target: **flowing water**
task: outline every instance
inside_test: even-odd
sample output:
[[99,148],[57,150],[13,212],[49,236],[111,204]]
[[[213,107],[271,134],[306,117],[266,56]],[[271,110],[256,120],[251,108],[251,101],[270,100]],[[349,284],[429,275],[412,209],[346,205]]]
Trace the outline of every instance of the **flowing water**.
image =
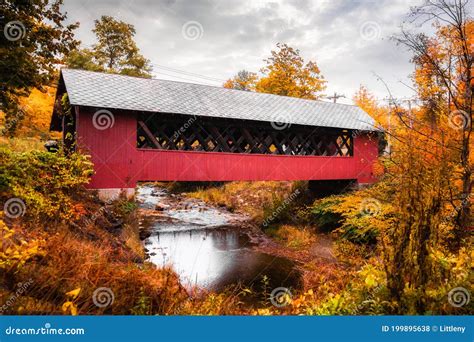
[[[145,185],[138,190],[138,198],[143,213],[154,213],[148,218],[151,234],[145,241],[145,246],[152,262],[159,266],[170,265],[178,274],[183,285],[189,289],[196,286],[201,289],[219,291],[230,285],[239,284],[261,290],[263,284],[270,290],[277,287],[293,288],[299,286],[300,277],[292,261],[256,251],[245,229],[240,225],[246,218],[241,215],[228,212],[224,209],[211,207],[202,202],[168,194],[166,190]],[[156,216],[156,207],[160,210]]]

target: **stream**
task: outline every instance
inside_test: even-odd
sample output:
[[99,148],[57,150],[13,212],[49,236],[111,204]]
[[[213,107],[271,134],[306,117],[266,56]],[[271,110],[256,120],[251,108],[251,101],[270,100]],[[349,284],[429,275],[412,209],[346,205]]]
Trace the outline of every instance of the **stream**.
[[211,206],[201,201],[187,198],[179,194],[169,194],[167,190],[149,185],[141,185],[137,193],[143,225],[147,225],[150,235],[144,241],[150,261],[158,266],[171,266],[179,276],[183,286],[189,290],[196,288],[219,292],[231,285],[239,284],[261,292],[264,287],[271,290],[277,287],[299,288],[300,276],[292,261],[257,251],[248,231],[242,224],[249,219],[241,214],[232,213],[224,208]]

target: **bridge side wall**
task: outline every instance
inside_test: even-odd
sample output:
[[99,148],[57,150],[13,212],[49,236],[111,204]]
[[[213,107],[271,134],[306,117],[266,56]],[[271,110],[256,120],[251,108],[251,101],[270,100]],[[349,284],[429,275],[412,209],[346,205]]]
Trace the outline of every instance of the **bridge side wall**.
[[89,187],[93,189],[109,189],[109,192],[134,188],[138,181],[220,181],[243,180],[356,180],[360,183],[373,183],[372,164],[377,157],[377,141],[369,135],[363,134],[356,136],[354,140],[354,157],[297,156],[242,154],[215,152],[179,151],[140,149],[136,148],[136,135],[137,123],[134,113],[111,110],[113,117],[113,124],[104,129],[99,124],[98,116],[94,121],[94,112],[80,107],[77,113],[77,133],[79,149],[91,155],[95,170]]
[[353,178],[356,179],[359,184],[373,184],[376,180],[373,171],[374,164],[377,160],[378,156],[378,139],[376,134],[372,133],[362,133],[364,134],[359,134],[354,137],[354,157],[356,164],[356,176]]

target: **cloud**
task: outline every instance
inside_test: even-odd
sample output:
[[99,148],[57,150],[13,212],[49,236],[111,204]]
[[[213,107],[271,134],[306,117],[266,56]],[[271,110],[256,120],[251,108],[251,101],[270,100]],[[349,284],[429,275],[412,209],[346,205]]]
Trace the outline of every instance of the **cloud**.
[[[336,91],[344,94],[350,99],[360,84],[365,84],[381,98],[387,95],[385,88],[373,74],[382,76],[396,96],[409,96],[412,92],[398,81],[406,79],[412,71],[409,54],[388,38],[399,31],[399,26],[414,1],[400,0],[313,0],[251,1],[229,0],[133,0],[66,0],[64,7],[71,21],[79,21],[81,25],[76,35],[86,45],[94,44],[94,37],[91,32],[94,20],[105,14],[110,15],[134,25],[137,31],[136,40],[144,55],[152,61],[156,77],[176,80],[219,85],[241,69],[257,71],[263,66],[263,61],[278,42],[285,42],[300,50],[304,58],[315,60],[328,81],[328,94]],[[202,28],[201,37],[195,40],[186,39],[182,33],[183,25],[191,21],[198,22]],[[191,74],[203,75],[208,78],[195,77]],[[170,69],[182,70],[186,73],[179,73]]]

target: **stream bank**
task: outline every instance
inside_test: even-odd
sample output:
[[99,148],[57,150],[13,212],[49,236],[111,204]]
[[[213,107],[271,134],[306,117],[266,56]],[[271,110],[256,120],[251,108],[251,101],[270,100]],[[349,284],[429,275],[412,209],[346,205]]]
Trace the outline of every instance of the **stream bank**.
[[236,285],[251,289],[255,293],[266,293],[278,287],[296,289],[302,287],[302,278],[296,262],[285,257],[269,253],[272,242],[268,237],[250,222],[250,217],[240,213],[233,213],[222,207],[213,206],[196,199],[177,194],[170,193],[167,189],[144,183],[138,190],[137,195],[142,236],[149,260],[159,267],[169,266],[179,275],[181,283],[190,293],[198,290],[219,292]]

